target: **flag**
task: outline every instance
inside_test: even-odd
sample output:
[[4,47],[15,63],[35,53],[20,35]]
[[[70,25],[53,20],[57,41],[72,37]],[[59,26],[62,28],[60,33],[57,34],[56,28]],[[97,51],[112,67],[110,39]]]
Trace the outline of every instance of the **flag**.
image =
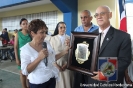
[[102,81],[116,81],[118,76],[117,77],[118,73],[118,69],[116,68],[118,68],[117,63],[117,58],[115,57],[99,57],[98,62],[99,62],[98,65],[98,69],[100,73],[99,74],[99,79]]
[[120,18],[120,30],[125,31],[123,32],[127,32],[127,22],[126,13],[125,4],[125,0],[119,0],[119,4]]

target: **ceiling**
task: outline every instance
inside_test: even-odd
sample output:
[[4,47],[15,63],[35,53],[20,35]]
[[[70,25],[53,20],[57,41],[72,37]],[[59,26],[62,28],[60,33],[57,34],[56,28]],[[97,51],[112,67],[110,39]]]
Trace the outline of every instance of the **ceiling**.
[[24,8],[29,7],[41,5],[46,4],[53,3],[49,0],[42,0],[40,1],[32,2],[25,4],[18,5],[4,8],[0,9],[0,12],[8,11],[13,10]]

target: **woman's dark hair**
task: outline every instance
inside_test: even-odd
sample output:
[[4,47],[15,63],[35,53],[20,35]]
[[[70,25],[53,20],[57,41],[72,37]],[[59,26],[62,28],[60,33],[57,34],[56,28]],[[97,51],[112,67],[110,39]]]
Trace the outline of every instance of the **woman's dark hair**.
[[22,31],[22,29],[19,29],[19,31]]
[[5,28],[3,29],[7,31],[7,28]]
[[58,34],[60,32],[58,30],[59,24],[65,24],[66,26],[66,23],[64,22],[59,22],[56,26],[56,27],[52,36],[54,36]]
[[34,33],[38,33],[36,32],[41,29],[46,28],[46,26],[45,22],[40,19],[35,19],[30,22],[28,28],[30,34],[32,30]]
[[28,23],[28,20],[25,18],[22,18],[20,21],[20,26],[21,24],[25,19]]
[[18,31],[18,29],[13,30],[16,31]]
[[48,36],[48,27],[46,25],[46,33]]

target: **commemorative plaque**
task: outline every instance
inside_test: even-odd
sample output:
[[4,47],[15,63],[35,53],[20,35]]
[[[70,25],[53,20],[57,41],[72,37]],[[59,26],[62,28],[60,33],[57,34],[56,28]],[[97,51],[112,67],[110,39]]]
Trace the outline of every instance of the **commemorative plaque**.
[[95,34],[83,32],[73,32],[71,33],[70,42],[70,46],[73,47],[69,50],[68,65],[67,64],[68,69],[79,72],[83,74],[89,75],[90,76],[94,76],[93,71],[95,70],[98,56],[99,42],[99,34]]

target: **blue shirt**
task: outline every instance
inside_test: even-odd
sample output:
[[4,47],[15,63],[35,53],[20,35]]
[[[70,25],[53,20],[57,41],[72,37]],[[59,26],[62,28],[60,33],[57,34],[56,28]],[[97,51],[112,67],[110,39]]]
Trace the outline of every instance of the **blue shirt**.
[[[92,25],[88,30],[88,32],[92,32],[98,29],[99,27],[95,25],[92,23]],[[84,29],[82,25],[80,26],[77,27],[77,29],[76,27],[74,31],[77,32],[84,32]]]

